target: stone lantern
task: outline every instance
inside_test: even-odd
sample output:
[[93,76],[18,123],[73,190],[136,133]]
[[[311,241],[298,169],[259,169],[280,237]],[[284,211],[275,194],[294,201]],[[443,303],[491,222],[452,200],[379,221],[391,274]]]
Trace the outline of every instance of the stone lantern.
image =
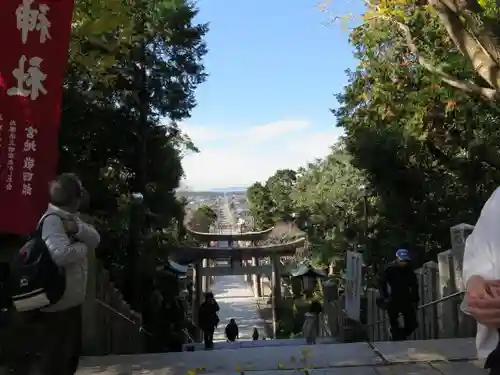
[[327,277],[326,273],[321,269],[313,267],[309,262],[305,262],[300,264],[293,270],[289,272],[291,279],[300,279],[302,287],[302,290],[306,296],[310,297],[314,292],[316,288],[318,282],[318,278],[322,279],[326,279]]

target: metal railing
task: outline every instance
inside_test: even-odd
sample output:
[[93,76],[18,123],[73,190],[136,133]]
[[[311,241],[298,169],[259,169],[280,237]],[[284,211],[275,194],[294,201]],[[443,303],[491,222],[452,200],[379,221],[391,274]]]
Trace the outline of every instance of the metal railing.
[[[417,309],[418,310],[424,309],[431,306],[438,305],[438,304],[463,295],[466,293],[463,291],[458,291],[438,299],[418,306]],[[382,323],[387,322],[390,318],[386,317],[384,318],[368,324],[363,323],[359,321],[355,321],[358,326],[365,331],[367,337],[369,338],[369,334],[368,330]],[[323,326],[321,332],[323,337],[333,336],[333,335],[329,321],[329,314],[325,312],[323,315],[322,324]],[[343,318],[349,318],[345,309],[338,309],[342,314]],[[338,317],[334,317],[334,321],[338,319]],[[334,323],[337,325],[340,323],[336,322]],[[368,342],[370,340],[365,340]]]
[[[442,302],[444,302],[455,297],[457,297],[465,294],[465,292],[463,291],[459,291],[443,297],[437,300],[426,303],[418,306],[416,310],[420,310],[430,306],[436,305]],[[390,318],[386,317],[384,318],[372,323],[363,325],[366,328],[370,328],[377,325],[385,322],[389,320],[389,319]],[[346,310],[342,309],[342,313],[346,316],[347,316]]]
[[141,325],[131,319],[117,310],[112,307],[101,300],[96,298],[95,301],[101,306],[130,323],[135,326],[138,326],[139,333],[143,333],[149,336],[153,336],[153,334],[148,331]]
[[[95,299],[96,302],[101,306],[135,326],[138,327],[138,331],[150,337],[154,337],[154,334],[145,329],[144,326],[133,320],[99,299]],[[196,341],[190,334],[185,327],[182,331],[186,337],[188,341],[192,343],[196,342]],[[196,325],[190,320],[190,321],[196,328]]]

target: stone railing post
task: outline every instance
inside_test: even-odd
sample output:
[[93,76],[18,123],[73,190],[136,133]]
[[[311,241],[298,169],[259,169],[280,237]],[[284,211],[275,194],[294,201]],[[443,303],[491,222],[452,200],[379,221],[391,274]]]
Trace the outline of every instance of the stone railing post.
[[[471,234],[474,229],[474,226],[462,223],[450,228],[451,243],[452,247],[453,266],[455,281],[455,287],[457,291],[465,291],[465,284],[463,278],[463,260],[465,249],[465,244],[467,237]],[[463,298],[458,298],[453,301],[456,304],[458,329],[457,334],[458,337],[468,337],[474,335],[476,327],[475,321],[469,316],[462,313],[460,309],[460,304]]]
[[378,294],[376,289],[368,288],[366,292],[367,300],[366,312],[367,320],[366,322],[368,326],[367,331],[368,338],[372,341],[376,341],[376,336],[375,334],[377,327],[375,327],[377,316],[377,310],[378,308],[376,303],[376,299]]
[[[446,301],[441,302],[437,304],[438,312],[439,334],[439,338],[455,338],[458,332],[458,311],[456,302],[453,298]],[[438,254],[439,285],[438,290],[438,295],[440,299],[456,292],[455,276],[454,271],[452,251],[448,250]]]
[[463,291],[465,287],[462,277],[463,264],[463,260],[465,248],[465,242],[468,236],[473,232],[474,226],[467,224],[462,223],[457,225],[450,228],[451,243],[452,249],[453,264],[455,279],[455,284],[457,291]]
[[[423,294],[420,303],[425,304],[438,300],[438,267],[437,262],[426,262],[422,267],[423,275]],[[438,338],[438,320],[437,305],[432,305],[425,308],[424,315],[425,322],[424,323],[425,330],[424,335],[425,340]]]

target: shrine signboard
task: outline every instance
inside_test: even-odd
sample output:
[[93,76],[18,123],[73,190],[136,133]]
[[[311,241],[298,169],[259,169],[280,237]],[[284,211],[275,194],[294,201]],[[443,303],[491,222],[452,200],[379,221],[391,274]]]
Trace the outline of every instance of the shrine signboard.
[[60,122],[63,80],[67,62],[68,48],[72,22],[73,0],[9,0],[2,2],[0,17],[0,44],[3,49],[0,61],[0,233],[27,234],[34,230],[40,216],[46,208],[48,197],[48,184],[56,174],[58,154],[58,138]]

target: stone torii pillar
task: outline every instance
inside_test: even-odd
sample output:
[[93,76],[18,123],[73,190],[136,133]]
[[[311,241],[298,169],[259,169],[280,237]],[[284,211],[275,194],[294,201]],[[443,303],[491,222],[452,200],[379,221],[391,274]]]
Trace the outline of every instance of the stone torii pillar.
[[194,265],[195,283],[194,287],[195,291],[195,296],[193,306],[193,319],[196,323],[198,330],[198,337],[201,341],[202,332],[199,328],[198,315],[199,309],[202,302],[203,295],[202,288],[202,271],[201,273],[202,265],[202,261],[197,259]]
[[272,288],[272,299],[273,321],[273,335],[275,339],[277,335],[279,317],[278,310],[281,299],[281,290],[280,263],[280,259],[279,255],[271,255],[272,273],[272,278],[271,282]]
[[[261,284],[259,271],[257,270],[252,275],[252,282],[254,297],[259,298],[262,296]],[[259,258],[254,256],[253,258],[252,256],[252,266],[256,267],[259,266]]]
[[[207,292],[209,288],[209,276],[202,276],[202,290],[203,292]],[[208,261],[209,260],[205,258],[202,260],[202,264],[201,266],[202,270],[204,270],[209,267]]]
[[[202,279],[202,288],[203,292],[207,292],[210,286],[209,277],[210,276],[203,276]],[[207,258],[203,258],[202,263],[202,269],[205,269],[209,267],[209,262]],[[208,241],[206,247],[210,249],[211,245],[210,241]]]

